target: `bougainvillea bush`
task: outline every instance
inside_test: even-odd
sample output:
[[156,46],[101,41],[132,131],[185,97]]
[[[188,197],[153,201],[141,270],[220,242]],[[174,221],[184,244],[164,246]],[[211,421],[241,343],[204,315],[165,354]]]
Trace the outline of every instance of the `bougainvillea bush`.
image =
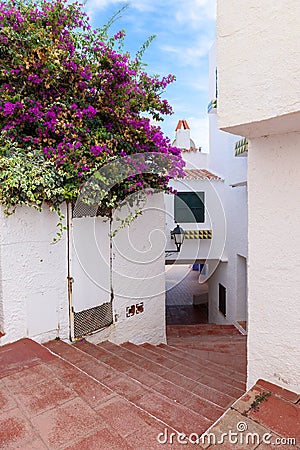
[[58,211],[62,201],[75,201],[83,185],[94,172],[118,158],[129,158],[137,153],[162,155],[170,162],[157,170],[131,173],[112,187],[100,205],[104,214],[108,215],[128,193],[148,187],[168,191],[168,182],[170,178],[183,175],[183,162],[179,152],[162,133],[160,127],[151,125],[150,119],[162,120],[163,116],[172,112],[168,102],[160,97],[174,77],[170,75],[166,77],[149,76],[145,71],[139,56],[132,58],[122,47],[125,32],[120,32],[112,37],[108,37],[107,26],[93,31],[81,4],[62,0],[48,1],[9,1],[0,2],[0,201],[9,213],[18,205],[29,205],[40,207],[45,202]]

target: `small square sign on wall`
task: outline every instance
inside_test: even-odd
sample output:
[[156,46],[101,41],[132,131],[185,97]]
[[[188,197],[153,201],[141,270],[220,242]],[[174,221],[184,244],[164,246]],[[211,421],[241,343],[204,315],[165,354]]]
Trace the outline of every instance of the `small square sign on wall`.
[[137,304],[126,307],[126,317],[128,318],[133,316],[136,314],[140,314],[144,312],[144,303],[142,302],[137,303]]
[[126,316],[127,318],[130,317],[134,316],[135,312],[135,305],[130,305],[132,306],[126,307]]

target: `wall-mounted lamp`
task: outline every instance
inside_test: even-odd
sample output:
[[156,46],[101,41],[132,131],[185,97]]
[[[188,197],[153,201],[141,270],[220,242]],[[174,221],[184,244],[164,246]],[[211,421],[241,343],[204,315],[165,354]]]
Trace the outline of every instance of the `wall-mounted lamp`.
[[184,231],[177,223],[177,226],[171,232],[171,237],[174,238],[175,243],[176,247],[176,250],[168,250],[164,251],[168,254],[171,253],[179,253],[184,240]]

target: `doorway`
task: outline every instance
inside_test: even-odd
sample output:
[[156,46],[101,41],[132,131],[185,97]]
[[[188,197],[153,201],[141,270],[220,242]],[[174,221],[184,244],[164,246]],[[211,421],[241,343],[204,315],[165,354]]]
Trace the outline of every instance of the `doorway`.
[[205,270],[205,266],[198,264],[175,264],[171,265],[166,265],[166,325],[191,325],[208,323],[208,283],[201,283],[201,271]]
[[111,294],[110,265],[110,225],[108,220],[93,214],[89,210],[90,207],[79,203],[75,208],[69,209],[68,214],[68,247],[69,296],[70,318],[70,339],[75,340],[94,333],[112,324],[113,322],[113,312]]

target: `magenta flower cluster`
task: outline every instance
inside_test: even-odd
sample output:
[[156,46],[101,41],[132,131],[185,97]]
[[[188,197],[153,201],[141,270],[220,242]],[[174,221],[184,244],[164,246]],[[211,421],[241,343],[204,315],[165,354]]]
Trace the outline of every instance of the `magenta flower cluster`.
[[125,33],[121,31],[108,40],[103,32],[91,29],[88,19],[79,2],[71,3],[66,0],[38,0],[34,2],[23,0],[16,2],[9,0],[0,2],[0,51],[2,60],[0,74],[0,121],[2,133],[26,152],[34,150],[44,155],[46,160],[56,161],[58,171],[64,175],[66,184],[71,185],[67,195],[72,197],[70,190],[77,192],[82,183],[92,172],[113,159],[139,153],[155,153],[170,156],[171,163],[159,174],[139,174],[124,181],[123,185],[118,187],[118,196],[146,186],[168,190],[168,182],[170,178],[184,175],[183,169],[184,165],[179,149],[172,146],[168,138],[164,137],[160,127],[151,125],[151,118],[158,121],[173,111],[166,100],[161,98],[163,92],[175,78],[171,75],[162,78],[152,77],[142,70],[141,62],[127,53],[121,53],[115,50],[115,43],[124,38]]

